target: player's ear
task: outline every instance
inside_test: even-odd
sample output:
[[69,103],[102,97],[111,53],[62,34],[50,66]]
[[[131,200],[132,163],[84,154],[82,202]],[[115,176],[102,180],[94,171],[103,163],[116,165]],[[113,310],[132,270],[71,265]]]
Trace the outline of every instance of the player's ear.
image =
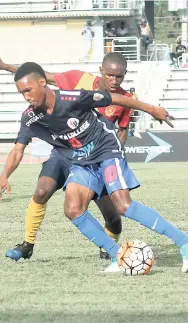
[[124,75],[126,75],[127,71],[127,64],[124,68]]
[[43,78],[40,78],[39,83],[40,81],[40,84],[44,87],[46,87],[47,83],[45,78],[41,77]]

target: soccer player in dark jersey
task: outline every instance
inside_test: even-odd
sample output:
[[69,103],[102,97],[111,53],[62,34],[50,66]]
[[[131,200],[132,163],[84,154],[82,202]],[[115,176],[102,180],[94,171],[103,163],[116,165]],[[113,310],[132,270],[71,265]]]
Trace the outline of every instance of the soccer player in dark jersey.
[[[95,107],[107,106],[114,104],[140,109],[151,114],[160,121],[164,120],[169,124],[171,124],[169,119],[173,119],[164,108],[151,106],[115,93],[111,94],[105,91],[60,91],[56,93],[48,88],[44,71],[40,66],[34,63],[24,63],[17,71],[14,78],[18,90],[30,104],[29,108],[23,113],[21,123],[23,128],[31,130],[39,138],[55,146],[60,156],[65,154],[65,146],[70,154],[72,149],[71,159],[73,163],[67,180],[65,184],[66,189],[65,196],[64,211],[66,215],[79,230],[86,237],[98,247],[102,247],[115,259],[120,246],[106,234],[99,222],[94,218],[88,210],[88,204],[96,193],[99,197],[105,184],[108,193],[119,213],[124,216],[134,220],[157,233],[163,234],[174,241],[179,248],[183,259],[182,272],[188,272],[188,236],[170,223],[154,210],[138,202],[131,200],[128,188],[130,183],[138,183],[123,157],[120,142],[114,130],[113,124],[95,111]],[[117,271],[117,262],[113,261],[107,271]]]
[[[132,96],[120,86],[123,80],[127,70],[127,62],[124,56],[118,53],[110,53],[105,56],[100,69],[101,77],[97,77],[85,72],[74,70],[62,73],[53,73],[45,72],[47,78],[47,82],[57,87],[70,90],[83,88],[89,90],[93,90],[97,89],[102,90],[107,90],[113,93],[118,93],[130,97]],[[62,163],[59,160],[54,151],[53,152],[51,158],[43,164],[43,167],[39,177],[37,188],[27,210],[26,223],[26,230],[25,239],[22,245],[18,248],[23,251],[24,258],[31,254],[37,233],[45,214],[47,200],[53,195],[55,190],[61,188],[65,180]],[[122,229],[121,216],[116,211],[106,192],[104,192],[103,196],[99,199],[95,201],[102,213],[105,220],[105,230],[109,236],[113,238],[117,243]],[[103,115],[114,123],[118,120],[118,136],[123,147],[127,138],[129,120],[131,109],[125,109],[118,105],[111,105],[107,107],[103,107],[96,109]],[[8,173],[7,175],[6,168],[0,178],[0,187],[3,188],[9,187],[7,181]],[[0,69],[6,69],[7,71],[16,72],[18,67],[3,63],[0,59]],[[28,136],[24,137],[20,134],[16,141],[26,145],[27,145],[31,139]],[[100,251],[100,257],[108,259],[109,255],[102,249]],[[10,157],[14,161],[14,150],[10,153],[9,166],[10,166]],[[14,167],[18,166],[15,162]]]

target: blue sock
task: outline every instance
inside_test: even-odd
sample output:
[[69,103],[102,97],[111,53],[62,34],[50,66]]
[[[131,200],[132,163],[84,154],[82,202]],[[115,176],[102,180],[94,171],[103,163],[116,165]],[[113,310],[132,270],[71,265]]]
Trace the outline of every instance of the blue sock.
[[120,245],[118,244],[106,234],[103,228],[97,220],[92,216],[88,210],[87,210],[81,215],[73,219],[72,222],[80,231],[81,233],[97,246],[100,248],[102,248],[112,256],[110,257],[116,257],[118,251],[120,247]]
[[130,219],[134,220],[138,222],[144,226],[158,233],[166,236],[171,239],[175,242],[177,246],[181,248],[185,243],[188,243],[188,235],[183,232],[169,222],[153,209],[146,206],[140,203],[133,201],[127,210],[124,215]]

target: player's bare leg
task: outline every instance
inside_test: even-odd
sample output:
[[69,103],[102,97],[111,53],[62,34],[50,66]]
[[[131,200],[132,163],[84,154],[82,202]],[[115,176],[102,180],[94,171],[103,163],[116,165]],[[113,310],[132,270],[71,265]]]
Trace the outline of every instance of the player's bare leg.
[[6,252],[6,256],[12,259],[17,261],[21,258],[28,259],[32,256],[33,252],[34,244],[37,234],[37,233],[44,218],[46,209],[46,205],[48,201],[56,190],[57,182],[52,178],[45,176],[39,178],[36,190],[28,206],[26,213],[26,219],[25,238],[23,243],[19,244],[14,248],[10,249]]
[[[118,242],[122,229],[122,224],[121,215],[118,214],[109,196],[105,195],[100,198],[100,199],[95,201],[102,214],[105,221],[105,225],[104,229],[107,234],[115,241]],[[111,258],[109,254],[104,250],[100,248],[100,258],[103,259],[109,259]]]

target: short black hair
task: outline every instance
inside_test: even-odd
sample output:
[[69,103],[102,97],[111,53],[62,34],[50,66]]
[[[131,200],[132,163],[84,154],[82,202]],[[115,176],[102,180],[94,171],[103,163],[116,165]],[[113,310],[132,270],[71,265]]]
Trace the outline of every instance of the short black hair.
[[113,63],[118,64],[125,67],[126,69],[127,65],[127,61],[125,57],[121,54],[117,52],[113,52],[111,53],[110,53],[106,55],[105,56],[103,60],[102,65],[103,66],[107,63]]
[[14,77],[14,81],[16,82],[25,76],[33,73],[36,74],[37,74],[46,80],[47,80],[46,77],[45,73],[42,67],[38,64],[34,62],[26,62],[20,66],[16,72]]

